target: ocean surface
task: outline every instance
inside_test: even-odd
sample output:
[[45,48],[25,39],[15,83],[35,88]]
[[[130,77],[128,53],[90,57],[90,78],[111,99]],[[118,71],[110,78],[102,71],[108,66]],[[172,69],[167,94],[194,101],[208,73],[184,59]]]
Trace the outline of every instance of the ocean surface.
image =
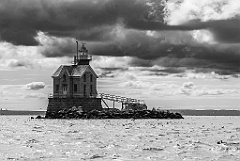
[[203,116],[197,117],[186,117],[182,120],[133,120],[129,119],[105,120],[42,120],[32,119],[28,116],[0,116],[0,161],[8,160],[15,161],[78,161],[83,160],[110,161],[143,161],[147,160],[166,161],[222,161],[240,161],[240,117],[236,116],[220,117],[216,117],[212,116],[208,117]]

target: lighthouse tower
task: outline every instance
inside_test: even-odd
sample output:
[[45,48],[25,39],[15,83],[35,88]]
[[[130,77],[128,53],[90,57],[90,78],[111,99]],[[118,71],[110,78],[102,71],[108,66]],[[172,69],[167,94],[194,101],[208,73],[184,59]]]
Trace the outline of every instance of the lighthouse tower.
[[49,103],[47,108],[47,112],[58,111],[63,109],[72,108],[73,106],[77,107],[81,107],[85,111],[89,111],[95,109],[102,110],[101,102],[101,98],[97,97],[98,93],[97,92],[97,80],[98,76],[90,66],[90,62],[92,59],[92,55],[89,55],[84,42],[79,51],[78,46],[78,41],[76,41],[77,45],[77,53],[74,57],[73,65],[62,65],[56,70],[52,76],[53,80],[53,94],[49,98]]

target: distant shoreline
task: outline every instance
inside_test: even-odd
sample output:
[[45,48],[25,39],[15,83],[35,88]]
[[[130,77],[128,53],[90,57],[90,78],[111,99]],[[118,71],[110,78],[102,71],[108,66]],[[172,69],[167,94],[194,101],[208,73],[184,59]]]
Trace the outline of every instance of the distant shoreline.
[[[169,111],[174,112],[178,112],[182,114],[184,116],[240,116],[240,110],[232,110],[216,109],[212,109],[214,110],[208,109],[169,109]],[[165,110],[164,108],[163,110]]]
[[0,110],[0,115],[45,115],[46,111],[40,110],[42,111],[37,111],[23,110],[7,110],[3,109],[5,110]]
[[[168,110],[175,113],[176,112],[180,113],[184,116],[240,116],[240,110],[215,110],[197,109],[160,109],[165,111]],[[39,115],[44,116],[46,113],[47,112],[43,110],[39,111],[23,110],[7,110],[3,109],[5,110],[0,110],[0,115]]]

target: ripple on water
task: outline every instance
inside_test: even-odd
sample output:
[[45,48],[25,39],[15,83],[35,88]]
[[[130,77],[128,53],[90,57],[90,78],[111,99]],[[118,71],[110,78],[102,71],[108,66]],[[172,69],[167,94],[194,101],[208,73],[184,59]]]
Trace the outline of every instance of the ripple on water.
[[[239,133],[240,129],[239,125],[240,117],[187,117],[183,120],[130,120],[126,119],[118,120],[32,120],[25,116],[4,116],[0,118],[0,160],[15,160],[26,161],[39,160],[43,161],[54,160],[101,160],[240,160],[240,135]],[[221,139],[223,143],[217,144]]]

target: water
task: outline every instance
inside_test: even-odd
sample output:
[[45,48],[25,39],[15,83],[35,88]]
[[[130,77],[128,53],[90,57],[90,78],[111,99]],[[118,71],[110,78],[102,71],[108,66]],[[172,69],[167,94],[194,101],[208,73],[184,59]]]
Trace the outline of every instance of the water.
[[[130,161],[134,160],[138,161],[145,160],[169,160],[176,161],[180,160],[189,161],[201,160],[235,161],[240,160],[240,117],[187,117],[183,120],[119,120],[32,120],[27,116],[0,116],[0,160],[37,161],[59,161],[100,160]],[[226,143],[217,144],[221,140]]]

